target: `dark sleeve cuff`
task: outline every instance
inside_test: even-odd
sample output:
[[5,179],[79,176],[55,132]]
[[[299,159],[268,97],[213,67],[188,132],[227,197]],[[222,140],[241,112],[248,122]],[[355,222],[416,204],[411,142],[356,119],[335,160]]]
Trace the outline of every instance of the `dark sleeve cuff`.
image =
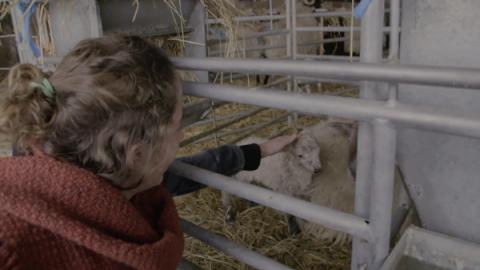
[[247,144],[249,145],[244,145],[240,146],[241,151],[242,150],[244,157],[245,162],[243,170],[252,171],[258,169],[261,159],[261,153],[260,146],[257,144]]

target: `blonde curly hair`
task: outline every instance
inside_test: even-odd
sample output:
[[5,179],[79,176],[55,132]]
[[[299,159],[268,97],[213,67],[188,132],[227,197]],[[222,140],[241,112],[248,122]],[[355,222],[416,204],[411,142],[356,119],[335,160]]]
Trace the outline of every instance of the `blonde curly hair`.
[[[116,186],[125,189],[139,185],[143,176],[148,169],[147,162],[154,151],[158,151],[166,131],[170,124],[178,99],[179,87],[177,75],[173,65],[166,55],[157,47],[137,36],[114,35],[82,41],[71,52],[65,56],[52,75],[48,76],[33,65],[21,64],[12,69],[2,85],[0,95],[0,131],[9,135],[14,145],[19,149],[28,152],[34,144],[53,157],[73,163],[108,179]],[[54,97],[48,98],[37,85],[47,77],[55,92]],[[142,151],[143,162],[139,161],[138,151]]]

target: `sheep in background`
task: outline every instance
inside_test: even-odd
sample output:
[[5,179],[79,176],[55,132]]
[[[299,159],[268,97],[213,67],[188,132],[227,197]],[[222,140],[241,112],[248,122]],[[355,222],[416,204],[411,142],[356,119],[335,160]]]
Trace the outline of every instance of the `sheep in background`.
[[[252,183],[269,188],[278,192],[299,197],[305,195],[312,180],[313,175],[319,171],[322,167],[320,160],[320,148],[318,142],[310,131],[303,131],[295,143],[284,151],[263,159],[259,168],[254,171],[242,171],[233,177],[244,182]],[[227,222],[233,222],[235,214],[235,212],[232,208],[232,196],[226,193],[222,193],[222,198]],[[254,143],[261,143],[267,140],[256,137],[250,137],[238,143],[240,145]],[[289,230],[293,233],[298,230],[298,225],[294,223],[295,219],[289,216]]]

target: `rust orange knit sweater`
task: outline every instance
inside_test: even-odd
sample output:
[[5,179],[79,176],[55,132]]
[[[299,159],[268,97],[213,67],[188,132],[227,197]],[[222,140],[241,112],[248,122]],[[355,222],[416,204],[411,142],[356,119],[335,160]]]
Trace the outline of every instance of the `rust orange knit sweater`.
[[183,247],[183,238],[179,224],[179,220],[172,198],[163,187],[158,187],[139,194],[129,201],[116,189],[94,174],[67,163],[56,160],[48,156],[38,153],[31,156],[4,158],[0,159],[0,269],[156,269],[174,269],[181,258]]

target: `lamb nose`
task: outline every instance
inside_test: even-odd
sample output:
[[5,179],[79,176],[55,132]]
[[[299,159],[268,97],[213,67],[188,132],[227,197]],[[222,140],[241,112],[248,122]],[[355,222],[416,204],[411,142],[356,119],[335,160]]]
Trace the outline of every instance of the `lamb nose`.
[[316,168],[314,171],[315,174],[321,172],[321,168]]

